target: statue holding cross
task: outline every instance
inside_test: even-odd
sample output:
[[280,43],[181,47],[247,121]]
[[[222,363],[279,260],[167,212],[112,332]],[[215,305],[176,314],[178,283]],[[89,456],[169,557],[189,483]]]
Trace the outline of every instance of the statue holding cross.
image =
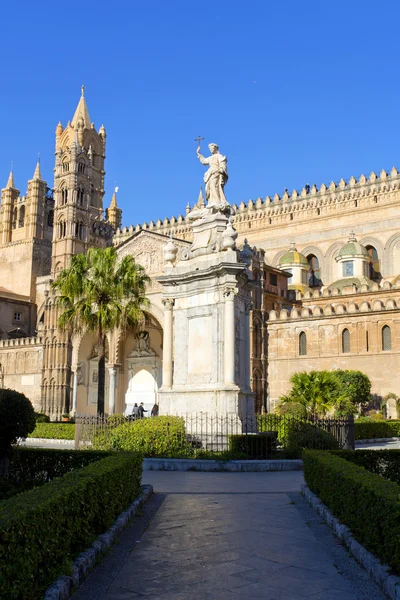
[[227,158],[219,153],[219,148],[217,144],[211,143],[208,147],[211,153],[211,156],[205,158],[200,152],[200,142],[203,138],[199,137],[194,140],[198,142],[197,152],[197,156],[201,163],[209,167],[204,175],[204,179],[206,190],[207,207],[213,207],[216,209],[224,209],[228,204],[224,192],[224,186],[228,179],[227,166]]

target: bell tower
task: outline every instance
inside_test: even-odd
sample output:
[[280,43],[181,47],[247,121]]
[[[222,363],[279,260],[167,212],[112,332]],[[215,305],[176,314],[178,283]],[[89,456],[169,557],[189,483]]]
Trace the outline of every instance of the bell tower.
[[82,85],[82,94],[71,122],[67,122],[65,129],[60,122],[55,130],[56,138],[54,180],[54,222],[52,252],[52,272],[53,276],[68,265],[71,257],[76,254],[85,252],[89,247],[101,247],[110,244],[113,233],[112,227],[104,221],[103,214],[104,178],[105,174],[104,167],[106,143],[106,132],[103,126],[97,131],[91,122],[84,93],[86,89]]

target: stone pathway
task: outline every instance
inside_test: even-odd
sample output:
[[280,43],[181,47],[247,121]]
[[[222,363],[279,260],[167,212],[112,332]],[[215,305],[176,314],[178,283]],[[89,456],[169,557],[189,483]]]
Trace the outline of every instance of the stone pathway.
[[383,595],[307,505],[299,492],[302,476],[301,472],[275,473],[208,473],[146,472],[143,483],[151,483],[157,493],[146,507],[144,516],[126,531],[120,542],[74,596],[74,600],[128,600],[138,598],[169,600],[238,600],[263,598],[270,600],[299,600],[306,598],[317,600],[384,600]]

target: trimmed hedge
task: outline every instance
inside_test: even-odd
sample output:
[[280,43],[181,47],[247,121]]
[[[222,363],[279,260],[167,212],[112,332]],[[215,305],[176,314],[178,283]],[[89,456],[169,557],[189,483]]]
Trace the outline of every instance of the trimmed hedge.
[[107,530],[116,518],[140,493],[142,466],[142,455],[118,452],[81,469],[75,470],[42,486],[0,502],[0,598],[11,600],[38,600],[46,588],[58,575],[70,573],[74,557],[83,550],[87,549],[96,537]]
[[399,485],[346,460],[337,453],[322,451],[306,450],[303,455],[305,480],[310,488],[342,523],[348,526],[355,538],[384,563],[389,565],[395,573],[400,574],[400,489]]
[[362,421],[355,420],[354,426],[355,426],[355,440],[366,439],[400,437],[400,420],[372,421]]
[[377,474],[400,485],[400,450],[394,450],[358,450],[354,451],[348,450],[341,450],[333,453],[343,458],[358,465],[373,473]]
[[15,449],[11,457],[8,474],[8,480],[27,484],[41,485],[76,469],[82,468],[94,462],[104,458],[110,454],[103,451],[83,450],[84,451],[48,449],[23,447]]
[[31,434],[27,437],[32,438],[57,439],[74,440],[75,432],[75,423],[59,423],[49,422],[51,423],[36,422],[35,428]]
[[333,435],[314,424],[296,418],[292,418],[288,415],[281,416],[273,414],[258,417],[258,423],[259,431],[277,431],[279,442],[286,452],[288,456],[295,457],[301,457],[302,449],[306,448],[332,450],[339,448],[339,443]]
[[121,424],[96,432],[92,440],[93,449],[136,451],[147,457],[189,457],[194,452],[192,443],[187,440],[184,418],[180,417],[168,416],[159,416],[146,419],[139,419]]
[[229,452],[240,455],[245,455],[246,458],[255,460],[260,459],[269,459],[276,448],[277,436],[276,432],[264,432],[266,433],[254,434],[238,434],[229,436]]

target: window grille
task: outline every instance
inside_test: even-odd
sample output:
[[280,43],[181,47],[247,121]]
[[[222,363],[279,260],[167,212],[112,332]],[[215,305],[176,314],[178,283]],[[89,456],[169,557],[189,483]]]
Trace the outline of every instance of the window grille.
[[353,276],[354,274],[354,268],[353,261],[344,261],[343,264],[343,277]]
[[22,321],[22,313],[20,312],[15,312],[14,315],[14,321],[18,321],[18,322]]
[[299,354],[300,356],[304,356],[307,355],[307,340],[305,332],[301,332],[299,336]]
[[391,333],[391,329],[389,326],[385,325],[382,329],[382,350],[384,351],[388,351],[392,350]]
[[348,329],[344,329],[342,333],[342,352],[345,353],[349,353],[350,351],[350,333]]

